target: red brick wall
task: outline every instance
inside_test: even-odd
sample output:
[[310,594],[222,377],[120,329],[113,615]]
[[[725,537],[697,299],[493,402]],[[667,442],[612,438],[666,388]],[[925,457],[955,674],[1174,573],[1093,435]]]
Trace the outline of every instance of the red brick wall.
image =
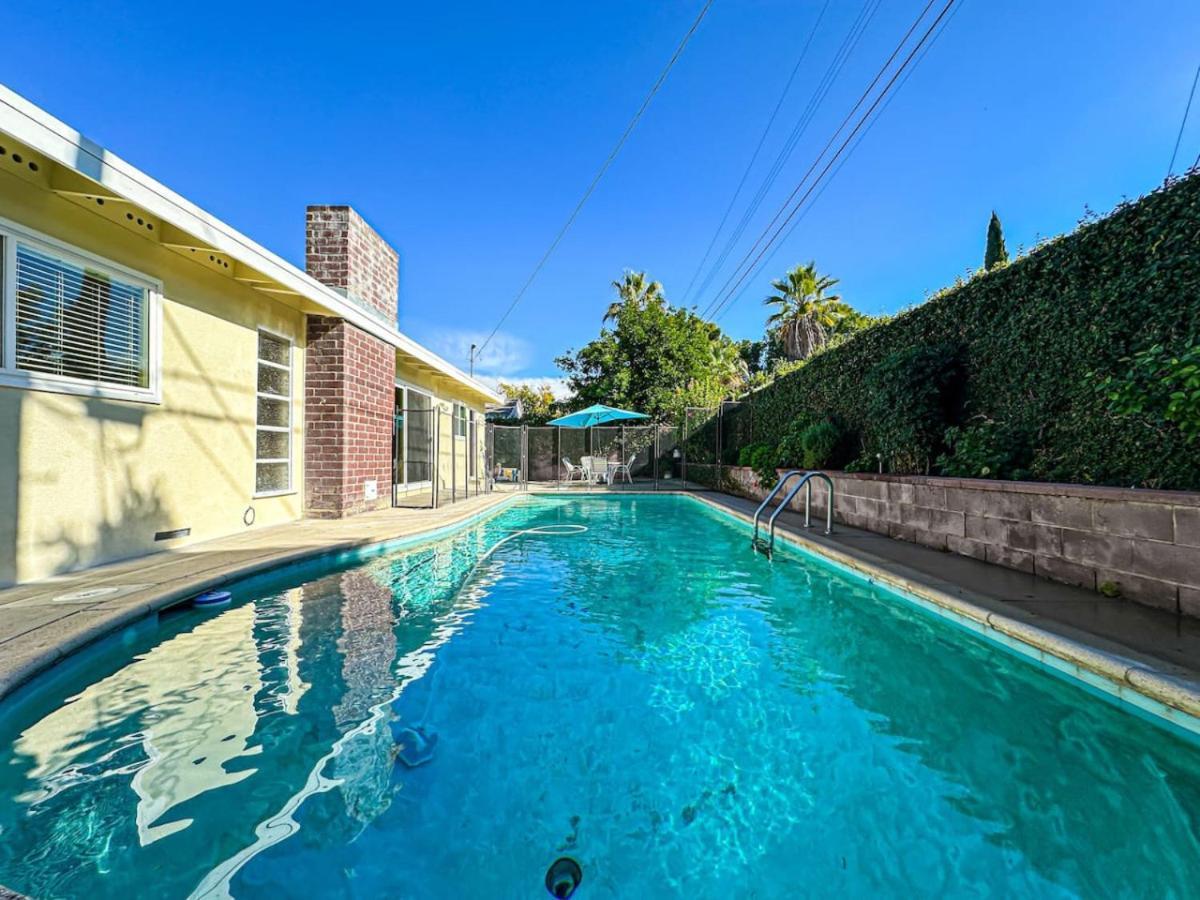
[[[305,502],[307,514],[317,517],[339,517],[391,504],[392,420],[394,403],[395,349],[336,317],[309,316],[307,323],[305,406],[306,429],[305,452]],[[376,480],[379,497],[374,501],[365,500],[364,481]]]
[[316,279],[345,293],[347,297],[380,317],[390,325],[395,325],[397,317],[399,254],[379,236],[356,211],[347,206],[308,206],[306,216],[306,270]]

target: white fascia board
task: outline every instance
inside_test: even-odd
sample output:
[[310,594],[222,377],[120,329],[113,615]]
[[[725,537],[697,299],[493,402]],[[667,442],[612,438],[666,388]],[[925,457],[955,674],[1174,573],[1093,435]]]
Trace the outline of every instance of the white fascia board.
[[445,376],[494,401],[502,399],[499,394],[407,336],[370,316],[344,297],[224,223],[0,83],[0,130],[64,167],[104,187],[109,192],[132,203],[235,260],[258,271],[331,313],[433,368]]

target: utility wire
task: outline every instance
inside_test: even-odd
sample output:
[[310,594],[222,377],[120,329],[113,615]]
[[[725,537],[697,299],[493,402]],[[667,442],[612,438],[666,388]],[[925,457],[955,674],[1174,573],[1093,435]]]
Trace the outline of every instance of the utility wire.
[[823,102],[837,80],[879,7],[881,0],[866,0],[810,98],[804,110],[787,138],[732,232],[725,241],[716,261],[700,284],[697,293],[704,294],[720,272],[773,186]]
[[1170,177],[1174,169],[1176,159],[1184,133],[1190,110],[1197,87],[1200,82],[1200,65],[1198,65],[1193,81],[1173,151],[1170,164],[1167,173],[1167,177]]
[[[916,69],[963,6],[959,5],[955,7],[900,81],[846,153],[803,211],[797,217],[784,236],[756,268],[756,275],[777,255],[823,195],[828,187],[841,171],[870,131],[883,115]],[[751,288],[751,283],[747,283],[730,304],[729,303],[713,321],[720,321],[739,302]]]
[[[929,0],[895,48],[887,60],[881,67],[855,104],[847,114],[824,147],[814,160],[796,187],[789,196],[755,243],[755,246],[778,219],[787,205],[795,196],[804,182],[813,172],[824,156],[833,145],[837,137],[852,119],[855,113],[870,95],[875,87],[899,54],[920,23],[937,0]],[[730,275],[705,308],[702,317],[709,317],[716,314],[716,309],[719,305],[718,300],[723,296],[724,292],[733,280],[741,266],[745,263],[747,257],[743,257]],[[808,120],[798,124],[797,132],[802,133],[803,129],[798,127],[802,124],[806,129],[816,110],[815,106],[810,106],[810,110],[807,110]],[[764,184],[762,191],[763,196],[778,173],[778,170],[771,172],[769,184]],[[800,133],[793,132],[793,146],[786,149],[789,156],[794,147],[794,143],[799,139]],[[751,211],[749,209],[741,224],[742,229],[748,225]],[[776,165],[781,168],[786,159],[782,154]],[[732,243],[726,248],[726,252],[732,250]],[[716,275],[716,271],[712,271],[710,277]],[[864,8],[864,14],[870,5],[868,1],[868,6]],[[825,88],[827,92],[832,83]],[[736,234],[740,238],[741,230]],[[762,197],[756,199],[761,203]],[[748,254],[753,252],[753,246]]]
[[663,70],[586,190],[561,228],[489,335],[476,350],[476,356],[482,353],[521,300],[573,224],[584,206],[624,145],[700,25],[715,0],[707,0],[677,47]]
[[696,270],[684,293],[683,302],[684,306],[700,274],[703,270],[720,235],[728,219],[755,164],[805,58],[831,1],[825,0],[779,98],[764,128],[750,159]]
[[[789,223],[844,152],[905,71],[953,6],[956,0],[949,0],[879,93],[860,119],[777,228],[768,239],[768,234],[793,201],[828,150],[887,70],[934,2],[930,0],[892,54],[818,156],[808,171],[752,246],[721,290],[721,299],[713,306],[709,315],[714,317],[736,293],[737,289],[779,237]],[[762,247],[740,277],[734,278],[761,243]]]

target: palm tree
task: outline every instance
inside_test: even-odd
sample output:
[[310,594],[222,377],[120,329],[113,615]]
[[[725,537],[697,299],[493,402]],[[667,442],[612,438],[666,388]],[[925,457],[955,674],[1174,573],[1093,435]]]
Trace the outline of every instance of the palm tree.
[[777,293],[765,298],[764,304],[774,307],[774,311],[767,319],[767,328],[780,343],[789,359],[797,360],[806,358],[826,343],[827,329],[832,328],[844,314],[845,307],[840,296],[825,293],[838,283],[837,279],[818,274],[814,261],[805,266],[798,266],[788,272],[785,278],[771,283]]
[[648,281],[645,272],[634,272],[626,269],[622,279],[612,281],[612,287],[617,291],[617,299],[610,304],[603,318],[604,323],[616,319],[623,307],[627,305],[642,308],[651,303],[660,303],[664,300],[661,283],[654,281]]
[[725,394],[733,394],[742,389],[749,379],[749,370],[737,344],[722,335],[713,339],[710,344],[711,359],[710,363],[714,377]]

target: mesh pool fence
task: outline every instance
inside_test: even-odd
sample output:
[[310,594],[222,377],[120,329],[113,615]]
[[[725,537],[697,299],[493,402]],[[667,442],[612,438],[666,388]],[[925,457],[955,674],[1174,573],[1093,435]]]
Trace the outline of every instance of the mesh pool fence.
[[611,489],[712,490],[721,484],[725,468],[737,465],[739,451],[754,440],[753,406],[745,401],[725,401],[715,407],[689,407],[676,425],[609,425],[584,428],[490,424],[486,425],[486,466],[489,491],[524,491],[532,487],[562,489],[605,486]]

